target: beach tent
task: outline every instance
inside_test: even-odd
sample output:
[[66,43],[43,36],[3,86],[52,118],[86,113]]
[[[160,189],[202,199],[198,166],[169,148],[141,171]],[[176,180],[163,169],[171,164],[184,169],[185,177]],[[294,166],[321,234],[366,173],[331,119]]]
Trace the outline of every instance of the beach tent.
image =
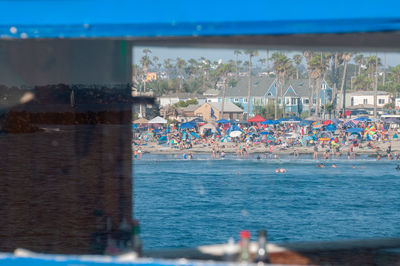
[[232,132],[233,131],[241,131],[241,129],[236,125],[232,125],[227,131],[228,134]]
[[204,121],[200,118],[196,118],[188,122],[191,123],[196,123],[194,124],[201,123],[205,123],[205,121]]
[[165,119],[159,116],[158,116],[154,118],[147,122],[150,124],[165,124],[169,122]]
[[352,128],[350,128],[346,130],[346,133],[360,133],[364,131],[363,129],[354,127]]
[[182,123],[180,127],[181,131],[183,129],[191,129],[195,127],[195,124],[190,122],[186,122],[188,123]]
[[225,119],[221,119],[216,121],[217,123],[226,124],[231,122]]
[[140,118],[138,119],[133,121],[134,124],[145,124],[149,123],[149,120],[148,120],[144,118]]
[[230,137],[239,137],[242,133],[242,131],[231,131],[229,134]]
[[216,126],[210,123],[207,123],[207,124],[200,126],[200,130],[209,129],[213,130],[214,132],[216,128]]
[[197,133],[192,131],[192,132],[189,133],[196,139],[200,138],[198,134]]
[[248,118],[248,122],[258,123],[261,122],[265,121],[267,119],[265,119],[259,115],[256,115],[256,116],[249,119]]
[[168,142],[167,137],[165,136],[161,136],[158,141],[158,144],[164,144]]

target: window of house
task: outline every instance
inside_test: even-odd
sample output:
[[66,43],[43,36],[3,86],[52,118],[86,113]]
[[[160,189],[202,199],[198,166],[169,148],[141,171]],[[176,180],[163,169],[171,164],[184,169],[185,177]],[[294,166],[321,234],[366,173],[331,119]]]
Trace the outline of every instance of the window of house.
[[246,99],[245,97],[243,100],[244,103],[247,103],[248,101],[247,97]]
[[298,104],[297,103],[297,99],[296,98],[292,98],[291,100],[291,104],[294,105]]
[[313,99],[313,104],[316,104],[316,99]]
[[309,99],[303,99],[303,103],[305,104],[309,104]]
[[239,100],[240,99],[236,98],[235,97],[234,102],[239,102]]
[[383,99],[378,99],[378,103],[381,104],[385,104],[385,100]]
[[287,104],[287,106],[290,102],[290,98],[285,98],[285,104]]
[[267,96],[272,96],[272,93],[270,92],[268,92]]
[[368,99],[363,99],[363,104],[368,104]]

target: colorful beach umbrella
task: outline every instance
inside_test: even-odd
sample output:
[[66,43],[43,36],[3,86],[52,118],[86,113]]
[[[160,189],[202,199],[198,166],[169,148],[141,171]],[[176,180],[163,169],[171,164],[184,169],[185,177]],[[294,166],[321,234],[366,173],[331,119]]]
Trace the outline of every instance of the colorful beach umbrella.
[[312,124],[312,128],[317,129],[321,128],[322,126],[323,128],[323,124],[319,122],[313,122]]
[[370,125],[366,127],[364,131],[364,137],[371,139],[372,139],[372,137],[376,132],[376,127],[374,125]]

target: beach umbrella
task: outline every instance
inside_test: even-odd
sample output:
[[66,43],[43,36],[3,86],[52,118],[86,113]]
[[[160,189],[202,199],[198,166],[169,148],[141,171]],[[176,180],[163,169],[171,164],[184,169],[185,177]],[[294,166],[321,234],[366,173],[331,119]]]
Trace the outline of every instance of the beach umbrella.
[[249,119],[248,118],[248,122],[258,123],[261,122],[265,121],[266,119],[260,116],[261,115],[256,115],[256,116]]
[[159,116],[158,116],[154,118],[147,122],[150,124],[165,124],[169,122],[163,118]]
[[180,127],[180,129],[191,129],[195,127],[195,124],[190,122],[186,122],[188,123],[182,123]]
[[370,125],[366,127],[364,131],[364,137],[366,137],[370,139],[372,139],[372,137],[376,132],[376,127],[374,125]]
[[284,122],[289,122],[293,123],[300,122],[303,120],[301,118],[293,116],[294,117],[290,117],[286,118]]
[[334,124],[329,124],[328,127],[327,125],[325,129],[328,131],[336,131],[337,128],[336,127]]
[[327,126],[333,123],[331,120],[326,120],[322,123],[326,126]]
[[312,128],[317,129],[321,128],[322,126],[323,128],[323,124],[319,122],[313,122],[312,124]]
[[264,131],[259,133],[261,134],[259,135],[267,135],[272,133],[269,131]]
[[353,121],[350,120],[346,122],[343,124],[344,129],[345,128],[351,128],[356,126],[356,125]]
[[264,125],[269,125],[276,124],[276,121],[272,120],[266,120],[260,123]]
[[299,125],[300,126],[302,127],[311,125],[314,121],[308,120],[304,120],[300,122]]
[[352,120],[362,122],[368,122],[372,120],[367,117],[363,116],[362,116],[354,119]]
[[216,121],[217,123],[226,124],[231,122],[225,119],[221,119]]
[[229,134],[230,137],[237,137],[241,136],[242,132],[240,131],[231,131]]
[[169,142],[172,144],[178,144],[178,141],[175,139],[173,139]]
[[360,133],[364,131],[363,129],[354,127],[352,128],[350,128],[346,130],[346,133]]

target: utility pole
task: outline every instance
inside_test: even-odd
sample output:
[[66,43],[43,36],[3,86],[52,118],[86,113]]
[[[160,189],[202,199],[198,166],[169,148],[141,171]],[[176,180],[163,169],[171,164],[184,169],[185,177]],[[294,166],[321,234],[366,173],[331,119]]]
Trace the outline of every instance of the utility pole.
[[386,53],[384,53],[384,66],[383,81],[383,86],[385,86],[386,71]]
[[267,77],[269,77],[270,70],[269,59],[269,51],[267,48],[266,52],[267,60]]
[[378,55],[376,52],[376,58],[375,73],[374,96],[374,117],[377,118],[377,94],[378,78]]

